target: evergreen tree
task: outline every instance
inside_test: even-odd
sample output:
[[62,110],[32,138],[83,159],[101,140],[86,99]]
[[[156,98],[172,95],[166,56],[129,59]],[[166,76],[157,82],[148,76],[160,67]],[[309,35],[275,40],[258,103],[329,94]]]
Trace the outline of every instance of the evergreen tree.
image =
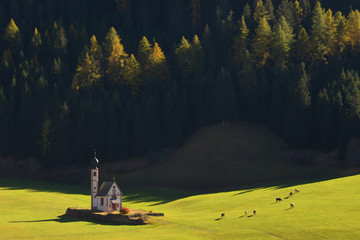
[[234,41],[234,47],[233,45],[234,51],[234,56],[235,64],[239,67],[243,61],[244,57],[245,57],[245,53],[247,50],[248,44],[249,30],[246,25],[244,16],[241,17],[241,18],[239,30],[238,34],[235,36]]
[[286,20],[284,16],[281,16],[278,23],[277,24],[273,33],[272,56],[271,56],[274,63],[275,70],[276,69],[278,69],[283,70],[287,68],[288,60],[289,62],[290,53],[294,40],[294,36],[292,28],[289,25]]
[[61,55],[65,54],[67,47],[67,39],[64,28],[62,27],[58,28],[55,28],[55,36],[53,48],[56,54]]
[[327,42],[326,35],[326,23],[325,12],[321,5],[319,1],[318,0],[315,4],[313,13],[312,24],[311,40],[312,44],[312,58],[315,63],[321,61],[325,61],[326,63],[326,57],[325,55],[327,51],[326,40]]
[[348,35],[347,37],[347,41],[348,41],[352,51],[355,52],[360,52],[360,12],[357,10],[353,11],[351,11],[348,17],[348,19],[346,27],[346,31]]
[[293,5],[292,1],[286,0],[282,0],[276,12],[278,20],[281,16],[284,16],[289,25],[293,28],[296,27],[296,20],[294,4]]
[[131,54],[130,57],[126,58],[124,62],[124,66],[121,73],[122,78],[125,85],[129,86],[133,94],[139,92],[140,87],[143,85],[143,81],[141,78],[141,67],[139,62],[138,62],[133,54]]
[[87,51],[84,58],[79,60],[79,63],[75,73],[73,81],[72,86],[74,89],[79,90],[84,88],[88,88],[94,86],[92,85],[97,85],[101,84],[102,75],[101,74],[100,63],[94,59],[94,57],[89,55]]
[[19,47],[19,46],[21,43],[21,35],[20,31],[18,27],[15,23],[12,17],[9,23],[5,29],[4,36],[4,40],[7,41],[8,45],[10,48],[14,48]]
[[305,29],[306,28],[301,28],[301,29],[296,40],[295,49],[295,56],[298,62],[307,62],[310,60],[311,56],[311,45],[310,38],[307,33]]
[[151,54],[150,54],[148,59],[147,64],[145,67],[145,75],[147,80],[152,82],[156,82],[166,80],[169,75],[169,68],[167,64],[166,58],[162,50],[158,44],[159,43],[155,42]]
[[34,49],[38,49],[42,44],[41,34],[39,33],[37,28],[35,27],[33,36],[31,40],[32,46],[33,44]]
[[137,56],[140,63],[143,68],[144,68],[147,63],[147,62],[152,51],[152,47],[148,40],[145,36],[143,36],[139,43],[138,48],[138,54]]
[[265,17],[263,17],[260,21],[259,25],[256,29],[255,31],[255,35],[252,44],[252,50],[253,48],[252,55],[253,61],[254,61],[257,67],[261,67],[265,65],[270,55],[271,35],[271,30],[269,25]]
[[112,41],[112,50],[111,54],[108,59],[108,67],[106,73],[111,82],[115,83],[121,80],[121,73],[124,66],[124,61],[125,59],[128,55],[125,53],[123,45],[120,42],[120,38],[116,35],[115,35],[113,40]]

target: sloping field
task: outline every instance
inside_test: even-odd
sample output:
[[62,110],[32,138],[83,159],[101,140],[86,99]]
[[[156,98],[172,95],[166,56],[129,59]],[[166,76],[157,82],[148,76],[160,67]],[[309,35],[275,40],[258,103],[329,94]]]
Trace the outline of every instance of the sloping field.
[[[350,177],[287,187],[278,186],[237,191],[215,193],[189,196],[184,198],[175,198],[188,193],[168,190],[155,189],[143,191],[137,189],[134,193],[125,192],[125,206],[132,208],[156,211],[165,213],[165,217],[156,219],[154,224],[145,226],[118,226],[87,222],[61,217],[67,207],[86,207],[90,205],[89,196],[82,194],[74,194],[78,191],[83,194],[88,188],[67,185],[4,179],[0,179],[0,240],[15,239],[271,239],[315,239],[360,239],[360,175]],[[284,199],[296,186],[300,191],[288,199]],[[276,197],[280,197],[284,200],[279,203],[274,202]],[[225,213],[225,218],[219,219],[221,213]],[[294,203],[295,207],[290,209],[290,203]],[[245,211],[249,212],[248,216],[243,215]],[[257,211],[256,215],[252,215],[253,210]],[[169,195],[173,200],[169,201]]]

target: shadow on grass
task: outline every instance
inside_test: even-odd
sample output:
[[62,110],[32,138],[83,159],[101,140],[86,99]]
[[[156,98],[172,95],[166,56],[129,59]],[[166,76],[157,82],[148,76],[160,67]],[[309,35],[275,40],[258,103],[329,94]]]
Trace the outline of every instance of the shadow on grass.
[[32,180],[19,179],[7,178],[0,178],[0,188],[4,188],[8,190],[24,190],[26,189],[41,192],[55,192],[69,194],[75,194],[88,195],[89,193],[89,188],[85,185],[64,184],[64,183],[51,182]]
[[284,209],[284,211],[286,211],[294,209],[295,208],[289,207],[291,208]]
[[[209,187],[197,188],[182,188],[170,186],[164,187],[155,186],[153,187],[145,184],[142,186],[132,186],[128,185],[124,186],[120,186],[124,195],[124,202],[141,203],[147,202],[151,206],[159,205],[196,195],[203,194],[208,194],[232,191],[242,191],[235,194],[233,196],[249,193],[256,190],[264,188],[271,188],[275,190],[288,187],[319,182],[336,178],[334,177],[322,177],[322,178],[298,180],[294,181],[287,181],[286,184],[277,182],[258,183],[256,184],[242,183],[241,186],[237,185],[229,186],[218,186],[210,188]],[[11,190],[17,190],[28,189],[41,192],[56,192],[68,194],[74,194],[89,195],[89,186],[85,185],[74,185],[50,182],[16,179],[0,178],[0,188]]]
[[[56,218],[52,219],[35,220],[25,221],[11,221],[8,223],[37,223],[48,222],[67,223],[82,222],[86,222],[96,224],[104,225],[117,226],[122,225],[120,224],[116,224],[104,222],[87,220],[77,218],[73,218],[68,216],[64,214],[65,215],[61,215]],[[129,224],[128,226],[130,226]]]

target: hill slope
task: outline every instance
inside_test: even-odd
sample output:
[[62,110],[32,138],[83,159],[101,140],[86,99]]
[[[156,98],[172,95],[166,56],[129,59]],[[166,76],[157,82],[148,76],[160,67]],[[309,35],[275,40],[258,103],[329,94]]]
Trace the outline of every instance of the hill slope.
[[207,188],[231,186],[247,186],[260,183],[278,182],[282,180],[290,180],[305,179],[311,177],[322,175],[320,171],[314,168],[304,167],[289,161],[289,152],[283,152],[279,150],[282,140],[264,128],[256,125],[241,122],[225,125],[214,125],[202,128],[197,132],[179,149],[172,155],[168,161],[153,165],[143,170],[134,173],[116,176],[120,182],[128,184],[145,184],[163,186],[193,188]]
[[[291,240],[316,239],[360,239],[360,208],[358,202],[360,195],[358,188],[360,184],[360,175],[344,178],[283,188],[278,186],[190,196],[165,203],[159,200],[169,194],[157,189],[152,189],[148,196],[154,198],[141,197],[142,191],[130,195],[125,193],[124,205],[131,208],[157,211],[165,213],[165,217],[154,221],[154,225],[140,226],[116,226],[85,222],[58,216],[64,213],[67,207],[86,207],[90,205],[90,197],[86,195],[65,193],[74,186],[34,182],[26,182],[15,180],[8,181],[0,178],[0,240],[19,239],[130,239],[246,239],[252,240],[259,239],[287,239]],[[296,194],[289,199],[284,199],[295,187],[300,189],[300,193]],[[283,201],[279,203],[274,202],[276,197],[282,197]],[[219,219],[221,213],[225,213],[225,219]],[[295,208],[289,208],[290,203],[295,203]],[[255,216],[251,214],[254,209],[258,212]],[[244,215],[245,210],[249,212],[249,216]]]

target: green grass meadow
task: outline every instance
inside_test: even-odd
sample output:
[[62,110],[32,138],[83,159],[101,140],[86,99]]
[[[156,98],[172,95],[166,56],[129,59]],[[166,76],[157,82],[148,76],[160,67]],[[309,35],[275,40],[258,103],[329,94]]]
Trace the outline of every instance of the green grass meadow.
[[[180,191],[161,189],[130,189],[125,191],[124,206],[131,208],[148,210],[165,213],[165,217],[153,218],[153,224],[142,226],[109,225],[83,221],[60,216],[65,213],[66,207],[89,207],[90,201],[86,187],[42,182],[7,179],[0,179],[0,239],[110,239],[270,239],[360,239],[360,175],[288,187],[276,186],[235,191],[201,194],[194,194]],[[295,194],[290,198],[278,203],[274,202],[276,197],[285,198],[295,187],[299,189],[300,193]],[[219,219],[222,212],[226,214],[225,219]],[[291,209],[289,204],[294,203],[295,207]],[[257,211],[256,215],[252,216],[253,209]],[[244,216],[244,211],[248,211],[249,216]]]

